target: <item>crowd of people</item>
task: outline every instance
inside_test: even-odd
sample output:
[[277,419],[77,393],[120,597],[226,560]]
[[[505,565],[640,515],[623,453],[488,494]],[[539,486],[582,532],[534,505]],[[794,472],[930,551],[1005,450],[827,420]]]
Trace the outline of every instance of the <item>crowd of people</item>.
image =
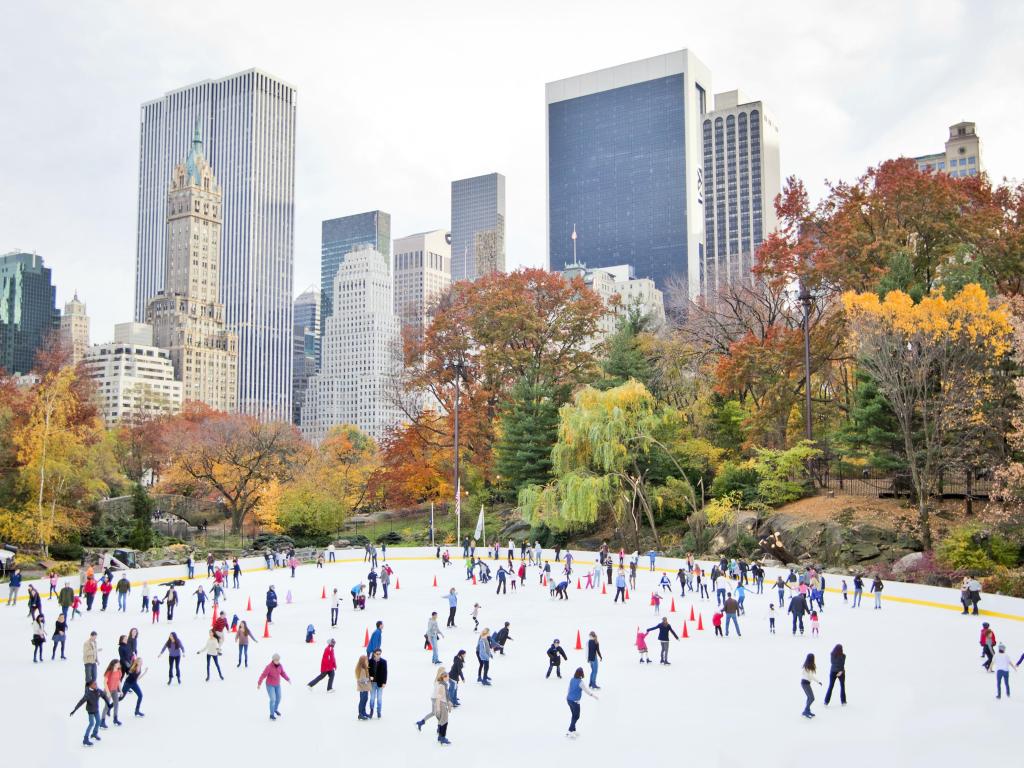
[[[670,665],[670,645],[681,638],[666,616],[660,616],[661,601],[676,596],[713,603],[712,625],[715,638],[741,637],[740,619],[747,621],[747,594],[767,595],[766,634],[775,634],[777,617],[785,610],[792,620],[792,635],[805,634],[805,617],[812,636],[818,635],[826,604],[826,576],[818,568],[792,569],[766,586],[766,572],[759,562],[722,558],[707,569],[689,555],[675,574],[665,572],[655,581],[650,603],[660,620],[647,629],[638,628],[635,642],[640,664],[650,664],[648,640],[653,632],[660,647],[659,664]],[[572,553],[555,548],[554,559],[545,559],[541,544],[519,543],[509,541],[505,551],[496,543],[480,557],[474,540],[463,541],[467,580],[497,583],[497,596],[527,585],[528,568],[537,568],[539,584],[547,586],[553,600],[568,600],[575,573],[576,590],[614,589],[613,604],[625,604],[636,585],[640,553],[619,550],[617,558],[602,545],[591,568],[578,565]],[[66,646],[70,623],[95,609],[106,611],[114,593],[117,613],[129,613],[129,595],[140,595],[140,612],[159,624],[163,608],[168,623],[173,622],[184,580],[172,579],[153,589],[147,582],[134,587],[124,572],[116,573],[107,565],[98,576],[92,567],[85,569],[78,588],[50,573],[48,601],[56,600],[57,609],[51,633],[44,612],[44,600],[34,585],[27,585],[28,614],[32,628],[33,663],[44,663],[46,642],[51,642],[51,661],[67,660]],[[148,671],[139,653],[139,628],[133,627],[118,638],[116,656],[99,672],[103,649],[94,630],[83,643],[84,689],[71,714],[84,707],[88,719],[82,744],[88,747],[102,740],[101,730],[121,726],[119,704],[134,694],[134,716],[144,718],[142,681]],[[231,590],[239,590],[243,572],[238,560],[216,562],[212,555],[206,557],[206,584],[196,583],[194,616],[207,616],[207,603],[212,603],[210,626],[196,655],[205,656],[205,681],[226,679],[220,663],[228,635],[234,635],[238,668],[248,668],[248,647],[260,641],[246,621],[221,610]],[[437,611],[431,611],[422,637],[436,669],[432,674],[429,711],[414,723],[420,731],[429,720],[435,720],[437,743],[447,746],[450,714],[461,705],[458,688],[465,683],[466,649],[456,650],[449,663],[442,650],[457,625],[460,591],[452,586],[444,595],[449,610],[442,630]],[[357,720],[381,719],[389,666],[384,656],[384,621],[378,620],[354,666]],[[572,671],[565,694],[569,713],[567,737],[576,738],[583,695],[597,698],[599,668],[604,659],[596,632],[590,630],[585,646],[589,677],[581,666]],[[471,612],[478,685],[492,686],[491,665],[496,656],[503,656],[512,637],[510,620],[494,630],[479,623],[481,605],[474,602]],[[1024,662],[1024,654],[1014,663],[988,622],[983,623],[980,638],[984,669],[995,674],[997,699],[1010,694],[1009,674]],[[367,597],[375,599],[379,583],[385,600],[394,571],[371,544],[363,553],[370,572],[351,589],[354,610],[365,609]],[[276,652],[257,678],[257,689],[266,688],[270,721],[281,717],[282,681],[292,683]],[[859,608],[864,589],[874,596],[874,609],[882,610],[883,579],[855,575],[850,586],[844,578],[838,590],[844,607]],[[828,686],[823,701],[828,706],[837,687],[841,706],[846,704],[846,655],[840,643],[829,654]],[[187,650],[176,631],[170,631],[159,652],[168,658],[167,685],[182,684],[181,661]],[[802,716],[813,719],[814,686],[820,686],[815,653],[808,653],[800,669],[800,684],[805,700]],[[335,638],[326,640],[317,675],[306,684],[312,690],[326,679],[326,691],[333,694],[337,667]],[[546,649],[546,678],[562,678],[562,664],[570,659],[557,637]],[[982,592],[976,579],[964,579],[961,591],[962,613],[977,615]],[[289,568],[293,577],[301,564],[294,551],[265,552],[266,569]],[[265,594],[266,626],[271,626],[280,599],[272,584]],[[16,605],[22,583],[21,571],[14,569],[9,585],[8,606]],[[331,627],[338,625],[341,598],[335,587],[329,601]],[[337,560],[333,545],[315,556],[317,568]],[[444,568],[451,558],[450,550],[437,548],[436,556]],[[186,578],[195,579],[196,562],[191,555],[186,564]],[[658,552],[646,552],[650,570],[654,570]],[[485,557],[499,563],[494,577]],[[307,642],[314,641],[315,627],[307,627]]]

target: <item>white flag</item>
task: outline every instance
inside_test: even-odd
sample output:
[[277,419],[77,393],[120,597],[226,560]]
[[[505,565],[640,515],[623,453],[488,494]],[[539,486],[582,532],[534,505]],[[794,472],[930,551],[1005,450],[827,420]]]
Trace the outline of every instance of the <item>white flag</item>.
[[485,523],[484,512],[484,508],[482,504],[475,531],[474,536],[482,545],[483,543],[484,527]]

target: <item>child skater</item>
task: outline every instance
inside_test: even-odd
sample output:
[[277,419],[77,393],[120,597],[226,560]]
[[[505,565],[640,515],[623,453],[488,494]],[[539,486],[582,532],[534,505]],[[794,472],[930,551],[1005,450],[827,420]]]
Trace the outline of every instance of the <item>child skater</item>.
[[655,615],[660,615],[660,610],[661,596],[658,592],[653,592],[651,598],[651,604],[654,608]]
[[775,614],[774,603],[769,604],[768,614],[769,630],[770,634],[775,634]]
[[664,591],[672,592],[671,585],[671,581],[667,574],[663,574],[659,582],[660,587]]
[[714,629],[714,634],[719,637],[723,636],[722,628],[723,612],[721,607],[717,607],[712,617],[712,622]]
[[810,615],[811,635],[814,636],[819,636],[819,619],[817,611],[812,611]]
[[652,663],[648,656],[648,648],[646,642],[646,632],[638,630],[635,643],[639,654],[639,659],[640,663]]

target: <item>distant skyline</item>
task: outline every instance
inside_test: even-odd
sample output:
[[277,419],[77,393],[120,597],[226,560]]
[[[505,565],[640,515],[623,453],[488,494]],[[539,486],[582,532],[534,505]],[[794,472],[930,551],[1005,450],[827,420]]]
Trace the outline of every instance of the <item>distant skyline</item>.
[[[295,291],[319,282],[321,220],[378,208],[392,213],[392,237],[450,226],[450,181],[496,171],[507,176],[507,269],[545,264],[544,85],[549,81],[687,47],[712,68],[714,92],[738,88],[764,102],[780,123],[782,174],[802,177],[816,200],[826,179],[851,179],[882,159],[940,151],[951,123],[973,120],[984,144],[986,166],[992,178],[1024,177],[1024,151],[1018,134],[1024,111],[1024,73],[1018,65],[1016,32],[1024,21],[1024,6],[1011,2],[869,2],[847,7],[812,7],[796,2],[755,5],[744,3],[617,2],[568,0],[555,4],[527,0],[514,8],[454,0],[437,7],[407,1],[376,5],[299,4],[285,8],[262,0],[208,4],[185,0],[166,7],[120,0],[79,5],[47,0],[4,8],[5,55],[0,63],[0,86],[6,100],[0,142],[5,149],[0,194],[0,251],[37,251],[52,270],[60,307],[77,291],[90,310],[92,342],[110,341],[114,324],[132,319],[140,106],[163,92],[257,67],[297,87]],[[423,40],[432,40],[429,57],[421,55]]]

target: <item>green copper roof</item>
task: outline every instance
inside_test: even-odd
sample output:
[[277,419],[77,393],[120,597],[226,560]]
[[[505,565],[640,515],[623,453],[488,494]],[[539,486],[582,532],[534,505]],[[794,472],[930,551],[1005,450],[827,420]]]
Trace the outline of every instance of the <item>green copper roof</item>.
[[203,157],[202,140],[200,126],[200,120],[197,116],[191,147],[186,162],[186,171],[192,184],[198,185],[202,182],[199,169],[199,164]]

